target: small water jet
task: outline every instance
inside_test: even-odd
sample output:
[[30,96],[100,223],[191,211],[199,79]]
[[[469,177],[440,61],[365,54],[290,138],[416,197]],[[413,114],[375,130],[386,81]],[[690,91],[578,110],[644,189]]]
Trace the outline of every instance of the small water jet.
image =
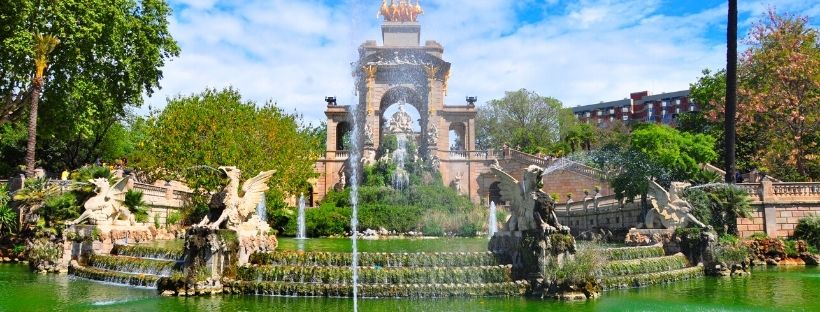
[[298,225],[297,234],[297,239],[307,239],[306,233],[305,222],[305,201],[304,196],[305,195],[301,194],[298,203],[298,210],[297,227]]
[[497,230],[497,222],[496,209],[496,205],[494,201],[491,201],[490,203],[488,227],[488,237],[491,238],[494,236]]

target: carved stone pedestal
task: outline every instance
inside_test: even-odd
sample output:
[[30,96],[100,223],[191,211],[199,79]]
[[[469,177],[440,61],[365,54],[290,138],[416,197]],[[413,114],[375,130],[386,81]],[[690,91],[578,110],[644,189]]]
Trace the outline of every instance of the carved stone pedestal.
[[531,295],[541,296],[550,281],[544,281],[548,274],[544,271],[548,263],[554,262],[561,266],[567,260],[572,258],[575,251],[575,240],[571,235],[558,233],[550,235],[538,230],[528,231],[501,231],[496,233],[489,242],[489,249],[495,256],[500,264],[512,264],[512,275],[514,280],[527,280],[531,286]]
[[255,216],[250,221],[243,224],[236,230],[220,229],[216,230],[205,227],[193,227],[186,232],[185,245],[185,255],[183,269],[183,277],[175,276],[160,279],[158,283],[158,289],[161,294],[168,296],[188,296],[218,294],[223,291],[223,278],[234,279],[237,267],[248,263],[250,255],[256,252],[265,252],[272,251],[276,248],[278,243],[275,236],[267,234],[269,227]]
[[80,263],[86,263],[91,254],[104,255],[109,254],[116,244],[125,245],[153,241],[157,233],[153,226],[131,225],[126,222],[121,222],[117,221],[112,224],[90,225],[75,225],[71,226],[64,231],[63,250],[64,248],[63,256],[61,260],[66,266],[72,260],[76,260]]
[[[675,233],[674,229],[641,229],[631,228],[627,234],[625,241],[626,246],[650,246],[660,244],[667,245],[671,242],[673,242],[674,233]],[[676,253],[676,251],[671,253]]]

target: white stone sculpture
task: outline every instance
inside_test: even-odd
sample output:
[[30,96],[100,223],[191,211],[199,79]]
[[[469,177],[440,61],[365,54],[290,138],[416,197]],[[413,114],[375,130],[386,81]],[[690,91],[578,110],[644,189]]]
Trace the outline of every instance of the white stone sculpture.
[[241,237],[243,232],[253,231],[261,234],[266,234],[270,229],[269,225],[257,215],[256,209],[264,194],[269,189],[267,183],[275,172],[275,170],[260,172],[257,176],[246,181],[242,186],[243,196],[239,196],[239,188],[241,171],[235,167],[230,167],[224,166],[218,168],[227,175],[230,180],[229,184],[225,187],[225,196],[223,202],[225,206],[219,217],[215,221],[211,221],[207,215],[199,224],[199,226],[206,226],[212,229],[219,229],[221,225],[227,221],[226,228],[240,232]]
[[679,196],[684,189],[690,186],[690,183],[678,182],[672,182],[668,192],[656,182],[652,180],[649,181],[650,193],[655,195],[651,202],[652,207],[647,213],[645,219],[644,228],[651,229],[672,229],[680,227],[687,227],[691,222],[702,228],[707,227],[695,217],[691,213],[692,205]]
[[127,190],[128,178],[120,179],[112,186],[106,178],[89,179],[89,182],[97,187],[95,189],[96,195],[87,200],[84,204],[85,211],[74,221],[69,222],[69,225],[78,224],[86,221],[90,224],[99,225],[112,225],[118,220],[122,220],[127,221],[130,226],[135,224],[134,216],[124,204],[123,204]]
[[394,133],[392,134],[403,133],[412,133],[412,118],[404,109],[405,101],[400,101],[398,110],[391,118],[388,125],[388,133]]
[[429,128],[428,126],[427,138],[427,142],[429,146],[433,147],[437,146],[438,140],[438,129],[435,124],[431,122]]
[[374,146],[373,133],[372,129],[368,123],[365,123],[364,132],[364,140],[365,146],[370,147]]

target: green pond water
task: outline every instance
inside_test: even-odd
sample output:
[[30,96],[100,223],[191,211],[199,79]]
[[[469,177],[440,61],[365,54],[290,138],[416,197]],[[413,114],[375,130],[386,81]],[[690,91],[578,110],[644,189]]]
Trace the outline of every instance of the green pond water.
[[[605,292],[601,298],[589,302],[567,303],[550,300],[515,298],[429,299],[363,299],[358,303],[361,311],[608,311],[820,311],[820,270],[816,267],[754,269],[753,276],[736,279],[708,278],[636,289]],[[30,272],[26,266],[17,264],[0,264],[0,311],[351,311],[353,304],[350,298],[296,298],[234,295],[194,298],[160,297],[153,289],[128,287],[85,280],[65,275],[42,275]],[[427,240],[365,240],[360,243],[360,250],[370,252],[435,252],[486,251],[487,239],[448,238]],[[312,239],[301,241],[286,238],[280,240],[280,249],[287,250],[350,252],[348,239]],[[166,246],[180,246],[179,241],[162,243]]]

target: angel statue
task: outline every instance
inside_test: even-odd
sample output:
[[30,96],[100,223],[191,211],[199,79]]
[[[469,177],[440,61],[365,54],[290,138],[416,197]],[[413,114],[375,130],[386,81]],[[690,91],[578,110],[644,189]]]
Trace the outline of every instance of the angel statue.
[[91,224],[101,225],[106,224],[112,224],[116,220],[125,220],[131,225],[135,225],[135,220],[133,215],[123,203],[125,199],[125,194],[127,191],[128,178],[118,180],[113,186],[109,184],[109,180],[105,178],[89,179],[88,181],[95,186],[96,195],[87,200],[84,204],[84,212],[76,219],[68,223],[69,225],[78,224],[87,221]]
[[543,171],[540,167],[532,165],[525,169],[523,177],[523,181],[518,181],[496,165],[492,165],[491,169],[496,176],[501,180],[500,184],[502,200],[509,202],[511,212],[511,216],[505,226],[505,231],[522,231],[538,229],[534,216],[534,210],[539,192],[544,193],[540,190]]
[[681,198],[679,194],[686,188],[690,186],[690,183],[678,182],[672,182],[668,192],[654,180],[649,180],[650,194],[654,193],[654,197],[651,201],[652,208],[647,212],[643,227],[651,229],[663,228],[670,229],[681,227],[687,227],[691,222],[701,228],[707,227],[695,217],[691,213],[692,205],[685,200]]
[[225,206],[216,220],[212,222],[207,215],[199,224],[199,226],[206,226],[212,229],[218,229],[227,221],[226,228],[234,230],[237,230],[240,225],[249,221],[252,217],[256,216],[256,209],[264,194],[269,188],[267,183],[276,171],[274,170],[260,172],[257,176],[246,181],[242,186],[243,196],[239,196],[239,184],[241,175],[241,171],[235,167],[223,166],[218,168],[226,174],[230,180],[224,191],[225,195],[223,202]]

